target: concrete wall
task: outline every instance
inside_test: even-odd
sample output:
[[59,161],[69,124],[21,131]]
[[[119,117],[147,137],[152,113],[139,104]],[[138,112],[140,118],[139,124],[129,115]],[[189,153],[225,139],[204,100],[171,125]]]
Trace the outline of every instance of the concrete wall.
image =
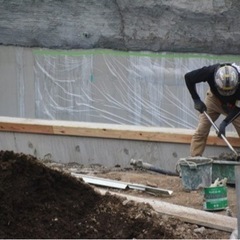
[[31,49],[26,48],[8,47],[0,46],[0,70],[1,74],[0,79],[1,84],[0,91],[0,115],[4,116],[27,117],[34,117],[35,107],[35,98],[34,65],[34,61]]
[[[70,163],[74,162],[88,166],[92,164],[99,164],[108,167],[114,167],[115,165],[119,165],[123,168],[130,167],[130,161],[132,158],[137,160],[140,159],[145,162],[152,164],[157,167],[170,171],[175,172],[177,163],[180,158],[185,158],[189,156],[189,144],[174,144],[157,142],[143,141],[137,141],[109,139],[78,137],[58,136],[54,135],[28,134],[20,133],[0,132],[0,150],[8,150],[16,152],[21,152],[35,156],[40,159],[48,159],[62,163]],[[219,156],[221,153],[229,151],[226,147],[220,147],[208,146],[205,152],[205,156],[209,157],[214,156]]]
[[[56,67],[56,63],[62,64],[62,58],[66,60],[65,63],[72,63],[67,67],[72,68],[75,52],[67,53],[55,51],[45,53],[41,49],[36,53],[30,48],[0,46],[0,79],[1,83],[0,94],[0,115],[11,117],[38,118],[59,119],[74,117],[74,120],[125,124],[130,123],[134,125],[145,125],[150,123],[160,127],[169,126],[173,127],[184,126],[193,130],[197,123],[197,114],[193,109],[193,105],[184,85],[183,76],[184,72],[198,66],[220,60],[225,61],[226,57],[210,56],[190,55],[178,56],[172,55],[167,58],[146,53],[135,56],[130,54],[124,55],[118,52],[115,54],[89,54],[92,52],[80,53],[81,61],[76,64],[88,68],[80,68],[80,76],[69,73],[60,74],[64,65],[53,75],[49,75],[49,66]],[[104,165],[111,166],[118,164],[122,166],[128,166],[131,158],[139,159],[174,172],[177,159],[189,156],[189,145],[181,144],[173,144],[144,141],[133,141],[78,137],[56,136],[33,134],[8,133],[0,132],[0,149],[27,153],[42,158],[46,155],[51,155],[53,160],[66,163],[72,161],[85,164],[99,163]],[[93,88],[98,94],[94,94],[90,91],[86,92],[87,86],[79,82],[71,87],[72,91],[68,96],[64,90],[68,89],[58,85],[58,91],[49,93],[52,86],[61,83],[62,77],[65,81],[67,76],[69,80],[89,78]],[[227,151],[227,147],[206,147],[205,156],[215,156]],[[73,108],[75,102],[71,100],[84,96],[84,109]],[[70,111],[61,104],[66,102],[62,100],[71,95]],[[89,55],[96,59],[96,65],[88,64]],[[51,100],[60,97],[61,101],[52,107]],[[95,115],[83,115],[94,107],[95,105]],[[90,78],[84,71],[89,72],[88,66],[92,66],[93,74]],[[44,88],[44,84],[50,80],[53,76],[56,81]],[[204,86],[198,90],[204,95]],[[76,92],[81,84],[81,92]],[[132,86],[127,94],[126,88]],[[48,114],[42,115],[46,110]],[[96,82],[102,82],[98,86]],[[76,102],[81,103],[81,99]],[[113,80],[118,82],[114,84]]]

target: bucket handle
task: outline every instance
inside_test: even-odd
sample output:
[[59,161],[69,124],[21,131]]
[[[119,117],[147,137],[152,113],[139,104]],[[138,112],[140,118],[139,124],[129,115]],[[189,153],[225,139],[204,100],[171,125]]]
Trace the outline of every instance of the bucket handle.
[[[190,160],[190,158],[180,158],[177,163],[176,166],[176,172],[180,174],[181,174],[181,171],[180,164],[183,163],[189,166],[190,169],[195,170],[196,170],[199,165],[202,165],[200,164],[202,163],[198,164],[197,163]],[[214,161],[212,159],[208,159],[210,164],[211,163]]]
[[186,163],[189,167],[190,169],[195,170],[197,169],[197,164],[196,163],[191,161],[187,161],[186,159],[180,159],[177,164],[176,166],[176,170],[179,174],[180,172],[180,167],[179,167],[181,163]]

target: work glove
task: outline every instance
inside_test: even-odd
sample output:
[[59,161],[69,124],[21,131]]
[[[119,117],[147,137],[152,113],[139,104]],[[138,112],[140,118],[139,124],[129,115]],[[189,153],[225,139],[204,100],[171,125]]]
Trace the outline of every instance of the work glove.
[[218,130],[219,128],[219,131],[217,133],[218,137],[222,138],[221,137],[221,135],[224,135],[225,137],[225,131],[227,124],[224,120],[223,120],[219,126]]
[[201,113],[202,113],[207,110],[207,108],[204,102],[201,101],[201,99],[196,99],[192,100],[194,101],[194,108]]

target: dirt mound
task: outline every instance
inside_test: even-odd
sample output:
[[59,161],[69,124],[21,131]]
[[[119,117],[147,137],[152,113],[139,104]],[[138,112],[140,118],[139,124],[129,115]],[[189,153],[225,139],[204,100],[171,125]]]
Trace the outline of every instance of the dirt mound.
[[0,151],[0,239],[21,238],[39,238],[66,239],[83,238],[107,239],[157,238],[222,238],[226,236],[219,231],[208,229],[202,233],[193,230],[199,227],[199,226],[184,223],[176,219],[158,214],[149,205],[136,203],[108,194],[103,196],[93,190],[93,188],[67,174],[48,168],[40,161],[34,157],[29,155],[19,154],[9,151]]

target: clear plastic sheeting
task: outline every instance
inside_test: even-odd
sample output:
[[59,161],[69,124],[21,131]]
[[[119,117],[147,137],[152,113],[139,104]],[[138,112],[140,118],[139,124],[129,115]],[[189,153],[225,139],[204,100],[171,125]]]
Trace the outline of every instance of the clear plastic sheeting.
[[[150,126],[193,129],[197,126],[198,114],[193,107],[193,102],[185,84],[184,78],[184,74],[189,71],[203,66],[225,61],[225,59],[220,57],[209,55],[189,54],[151,53],[143,52],[139,53],[131,52],[126,53],[122,52],[106,50],[72,51],[43,51],[39,50],[34,52],[35,102],[35,106],[36,118],[103,123]],[[206,91],[208,87],[207,84],[198,84],[197,88],[200,95],[203,99]]]

